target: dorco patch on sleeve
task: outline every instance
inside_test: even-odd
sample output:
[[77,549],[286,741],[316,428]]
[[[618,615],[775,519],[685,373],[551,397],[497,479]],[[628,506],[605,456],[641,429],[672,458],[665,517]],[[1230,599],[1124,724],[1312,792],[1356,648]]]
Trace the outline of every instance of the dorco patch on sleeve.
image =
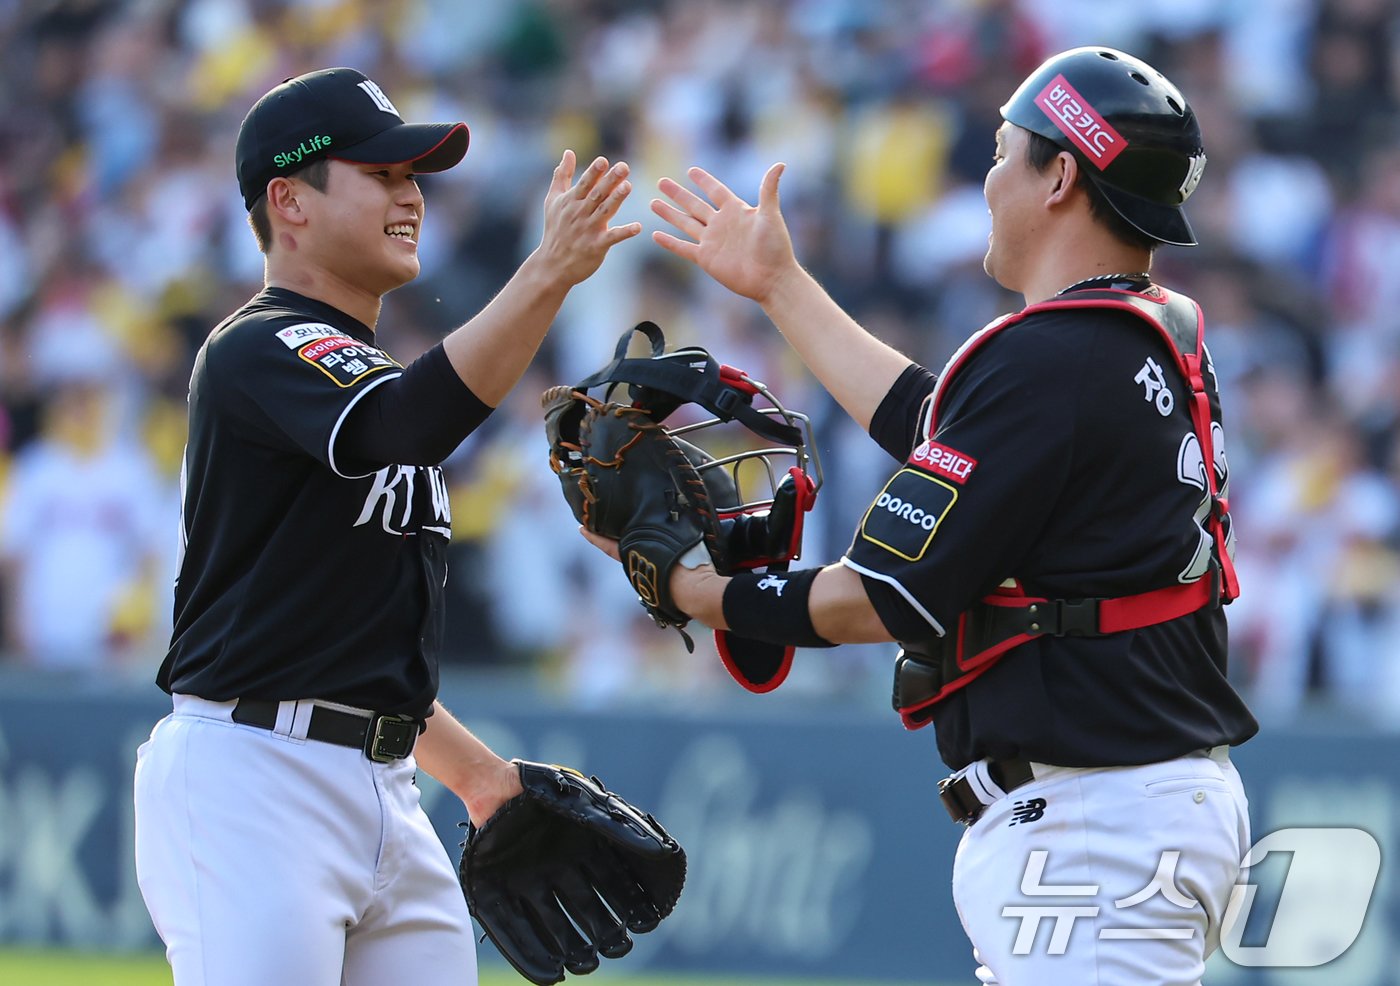
[[951,480],[960,485],[965,483],[977,465],[977,460],[932,440],[927,440],[915,448],[908,459],[908,464]]
[[401,368],[399,364],[382,351],[343,334],[311,341],[298,350],[299,357],[319,369],[341,387],[350,387],[380,370]]
[[920,561],[932,541],[942,520],[957,500],[958,494],[955,488],[921,470],[906,468],[896,473],[868,510],[860,526],[860,534],[862,538],[910,562]]
[[275,335],[290,349],[295,349],[309,342],[317,339],[344,336],[344,331],[324,323],[302,323],[278,330]]

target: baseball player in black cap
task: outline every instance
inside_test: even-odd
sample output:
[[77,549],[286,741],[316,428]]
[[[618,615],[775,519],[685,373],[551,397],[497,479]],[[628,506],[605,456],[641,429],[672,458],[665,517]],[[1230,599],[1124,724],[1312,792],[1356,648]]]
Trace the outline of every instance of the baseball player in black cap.
[[334,68],[293,78],[263,96],[245,118],[237,142],[237,178],[266,266],[266,288],[215,328],[198,354],[190,386],[190,427],[183,474],[182,548],[172,644],[157,678],[175,704],[139,752],[135,786],[138,880],[179,984],[330,986],[395,982],[460,986],[476,981],[473,933],[456,871],[418,803],[415,762],[457,794],[478,824],[521,789],[519,771],[486,748],[436,702],[451,504],[439,464],[490,412],[523,373],[571,287],[594,273],[612,246],[640,232],[640,224],[609,225],[630,190],[626,164],[596,160],[575,180],[574,153],[565,151],[545,196],[542,242],[484,311],[405,367],[378,346],[374,334],[383,294],[415,278],[425,202],[413,175],[452,168],[468,150],[468,128],[462,123],[408,124],[377,84],[351,68]]
[[[900,641],[893,702],[907,728],[934,724],[939,754],[954,772],[939,787],[949,814],[967,827],[953,868],[954,897],[986,984],[1199,983],[1249,843],[1247,804],[1227,748],[1251,738],[1258,726],[1227,678],[1225,604],[1237,595],[1221,407],[1196,302],[1153,283],[1150,268],[1156,246],[1196,242],[1182,209],[1206,162],[1196,118],[1180,91],[1151,66],[1122,52],[1096,47],[1064,51],[1032,73],[1006,103],[984,192],[992,220],[985,271],[1027,304],[971,335],[938,376],[865,333],[799,266],[778,204],[779,164],[767,172],[756,209],[698,167],[689,172],[704,197],[667,178],[652,209],[682,234],[654,233],[657,242],[761,306],[825,386],[899,465],[863,518],[841,563],[777,577],[674,566],[669,584],[676,608],[709,625],[777,645],[824,646],[843,642]],[[758,691],[774,686],[737,665],[734,675]]]

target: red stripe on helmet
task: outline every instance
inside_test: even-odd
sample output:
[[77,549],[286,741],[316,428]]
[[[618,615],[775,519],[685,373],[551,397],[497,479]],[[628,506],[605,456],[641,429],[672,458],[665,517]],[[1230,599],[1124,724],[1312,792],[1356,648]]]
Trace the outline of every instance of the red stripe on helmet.
[[1049,118],[1101,172],[1126,148],[1127,142],[1077,90],[1061,74],[1055,76],[1035,98],[1035,103]]

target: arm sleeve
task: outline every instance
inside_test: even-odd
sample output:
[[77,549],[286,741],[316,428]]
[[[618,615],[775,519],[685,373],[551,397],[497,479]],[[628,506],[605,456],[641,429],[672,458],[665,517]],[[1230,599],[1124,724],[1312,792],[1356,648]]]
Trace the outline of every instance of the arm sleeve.
[[381,467],[388,464],[431,465],[442,462],[493,411],[465,385],[451,364],[443,346],[439,343],[406,367],[401,375],[373,390],[352,408],[336,440],[336,458],[354,467]]
[[901,373],[872,416],[869,431],[871,437],[896,461],[903,462],[916,442],[920,406],[932,392],[937,381],[937,375],[917,364],[911,364]]
[[440,344],[405,369],[382,350],[324,322],[293,322],[293,315],[236,322],[210,340],[205,353],[209,395],[253,440],[292,452],[310,455],[344,478],[359,478],[391,464],[419,465],[439,463],[491,411],[459,380]]

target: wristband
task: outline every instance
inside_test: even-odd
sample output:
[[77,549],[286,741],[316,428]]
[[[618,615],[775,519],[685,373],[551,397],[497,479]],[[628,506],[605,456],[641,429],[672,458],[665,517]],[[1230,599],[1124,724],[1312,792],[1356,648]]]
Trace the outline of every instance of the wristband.
[[722,612],[730,633],[743,638],[782,645],[806,647],[831,647],[836,645],[816,634],[810,614],[809,601],[812,584],[821,569],[803,569],[791,572],[746,573],[733,576],[726,587],[722,599]]

